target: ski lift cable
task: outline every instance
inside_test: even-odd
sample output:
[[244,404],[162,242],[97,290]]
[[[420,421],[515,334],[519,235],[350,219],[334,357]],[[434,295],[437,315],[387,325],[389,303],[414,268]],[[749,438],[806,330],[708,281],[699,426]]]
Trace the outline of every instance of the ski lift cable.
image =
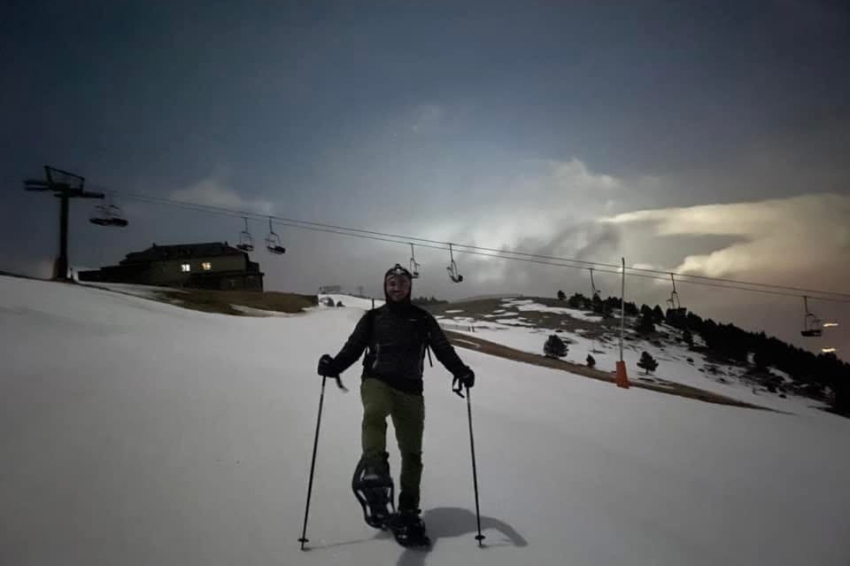
[[[831,297],[820,296],[814,298],[818,300],[844,303],[849,301],[839,300],[832,297],[840,297],[850,299],[850,293],[845,293],[746,281],[734,279],[676,273],[680,278],[680,283],[687,283],[778,295],[799,297],[800,293],[785,293],[765,290],[772,289],[803,292],[811,295],[827,295]],[[272,216],[278,222],[291,227],[331,233],[393,243],[409,244],[411,240],[418,241],[420,247],[446,250],[447,243],[434,240],[345,227],[322,223]],[[572,264],[588,265],[613,268],[613,270],[596,270],[602,273],[614,273],[620,275],[623,269],[616,264],[550,256],[455,243],[454,247],[465,248],[458,253],[465,253],[516,260],[527,260],[522,258],[537,258],[550,261],[544,263],[551,265],[561,265],[567,267],[578,267],[578,265],[558,264],[550,262],[568,262]],[[169,199],[129,193],[122,193],[124,197],[156,204],[175,206],[197,211],[230,216],[240,216],[263,217],[257,213]],[[651,269],[626,267],[627,275],[659,280],[664,279],[671,272]],[[664,274],[664,278],[644,274]],[[761,287],[764,289],[755,289],[749,287]]]
[[[277,220],[298,225],[314,226],[343,231],[337,233],[354,233],[367,234],[407,240],[412,240],[444,246],[438,249],[446,249],[447,242],[401,235],[344,227],[323,223],[278,217],[272,217]],[[130,197],[150,202],[184,207],[196,210],[227,215],[244,216],[260,216],[256,213],[221,207],[186,202],[143,195],[129,194]],[[510,254],[545,259],[568,261],[588,265],[595,265],[620,269],[620,265],[569,258],[563,258],[505,250],[455,243],[454,246],[476,250]],[[650,270],[639,268],[625,268],[632,271],[642,271],[667,274],[667,271]],[[764,284],[728,280],[732,282],[762,286]],[[836,294],[831,292],[815,291],[821,293]],[[702,277],[683,274],[682,275],[688,277]],[[806,291],[806,289],[792,289],[797,290]],[[850,299],[850,294],[845,295]]]
[[[409,241],[367,235],[358,230],[350,233],[348,228],[336,227],[336,229],[315,227],[315,223],[285,220],[278,218],[279,223],[296,228],[329,233],[397,244],[409,244]],[[494,250],[495,253],[483,253],[472,249],[461,252],[468,254],[563,267],[581,268],[566,262],[576,261],[567,259],[548,256],[540,256],[550,261],[542,261],[518,257],[512,257],[504,254],[519,255],[519,253],[506,250]],[[144,200],[157,204],[163,204],[176,206],[202,212],[232,216],[254,215],[255,213],[246,213],[239,211],[204,205],[133,195],[140,200]],[[764,290],[727,284],[735,280],[716,279],[724,284],[710,283],[711,278],[705,277],[708,281],[698,281],[680,280],[680,282],[726,289],[738,290],[799,298],[800,294]],[[628,276],[656,280],[663,280],[667,278],[628,271],[645,271],[626,268]],[[850,297],[846,294],[808,289],[800,289],[813,294],[826,294]],[[811,297],[822,301],[844,303],[850,302],[830,297]],[[446,250],[445,244],[439,245],[417,244],[421,247],[442,250]],[[599,272],[621,275],[621,267],[614,270],[595,269]],[[755,283],[745,283],[749,285],[762,285]],[[653,274],[658,270],[648,270]],[[770,287],[787,288],[782,286],[771,286]],[[521,254],[533,256],[536,254]],[[663,272],[666,276],[670,272]],[[306,226],[301,224],[311,224]]]
[[[229,216],[242,216],[255,214],[205,205],[134,195],[133,198],[149,201],[155,204],[163,204],[181,207],[196,211]],[[348,228],[337,227],[337,229],[321,228],[311,225],[303,226],[301,221],[278,221],[284,225],[296,228],[329,233],[397,244],[409,244],[408,240],[403,242],[396,239],[371,236],[359,233],[364,231],[348,232]],[[511,257],[504,254],[519,255],[507,250],[493,250],[498,253],[484,253],[471,250],[467,250],[460,253],[556,266],[577,268],[581,267],[567,263],[573,260],[543,256],[550,261],[541,261],[518,257]],[[679,280],[681,282],[713,287],[800,298],[799,294],[764,290],[727,284],[733,280],[717,279],[724,284],[710,283],[711,277],[705,277],[708,281],[699,281]],[[637,277],[654,280],[663,280],[667,278],[640,273],[628,272],[633,268],[627,268],[627,275]],[[842,296],[850,296],[845,294],[809,289],[801,289],[812,294],[830,294]],[[830,297],[811,297],[822,301],[842,303],[850,302]],[[441,245],[433,245],[417,244],[421,247],[442,250],[446,250],[445,244]],[[596,270],[602,273],[621,275],[621,267],[614,270]],[[786,288],[782,286],[769,286],[771,287]],[[754,283],[746,283],[750,285],[761,285]],[[663,272],[666,276],[670,272]]]
[[[744,281],[735,279],[684,274],[674,272],[681,282],[700,284],[696,281],[690,281],[689,278],[704,281],[711,281],[783,290],[794,291],[825,295],[833,295],[850,299],[850,293],[835,292],[771,284]],[[619,265],[568,258],[564,258],[504,250],[459,244],[455,244],[456,247],[468,247],[478,250],[490,251],[537,258],[564,261],[575,263],[614,268],[617,271],[608,271],[596,270],[602,272],[620,274],[622,269]],[[641,268],[627,267],[625,273],[637,276],[638,273],[662,274],[664,277],[651,277],[658,280],[665,280],[671,272],[667,271]],[[800,297],[799,293],[790,295]]]

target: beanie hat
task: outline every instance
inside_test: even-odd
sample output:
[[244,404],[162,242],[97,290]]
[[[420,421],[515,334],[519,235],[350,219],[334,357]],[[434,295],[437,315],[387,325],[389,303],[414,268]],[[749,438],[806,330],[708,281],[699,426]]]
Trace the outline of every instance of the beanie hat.
[[[386,290],[386,284],[390,277],[405,276],[412,283],[413,278],[411,273],[405,268],[399,264],[394,264],[396,265],[385,272],[383,285],[384,287],[385,298],[388,303],[392,302]],[[403,298],[400,302],[409,302],[411,297],[412,285],[411,286],[411,291],[408,292],[407,296]]]

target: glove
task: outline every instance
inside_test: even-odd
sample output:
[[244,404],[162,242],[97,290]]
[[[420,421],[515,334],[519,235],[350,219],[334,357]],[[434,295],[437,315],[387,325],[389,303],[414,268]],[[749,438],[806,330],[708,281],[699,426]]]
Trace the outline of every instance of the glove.
[[453,391],[461,397],[463,397],[462,390],[465,386],[468,389],[473,387],[475,379],[474,372],[468,367],[463,371],[455,375],[453,381]]
[[339,375],[339,371],[335,367],[335,362],[334,358],[326,354],[320,358],[318,365],[318,375],[325,377],[331,377],[335,379],[339,388],[347,393],[348,389],[343,384]]
[[339,372],[335,370],[334,365],[334,359],[330,355],[326,354],[320,358],[317,371],[319,376],[325,376],[334,377],[338,376]]

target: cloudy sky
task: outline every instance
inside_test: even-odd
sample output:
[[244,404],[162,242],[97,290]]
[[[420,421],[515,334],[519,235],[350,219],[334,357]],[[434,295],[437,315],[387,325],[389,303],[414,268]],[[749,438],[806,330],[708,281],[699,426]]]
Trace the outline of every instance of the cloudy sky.
[[[850,72],[850,9],[841,0],[730,2],[373,1],[223,2],[50,2],[13,0],[0,22],[0,179],[2,183],[0,268],[43,274],[56,250],[57,208],[54,198],[22,191],[22,178],[40,176],[46,164],[82,173],[94,188],[114,190],[132,225],[111,233],[87,223],[91,202],[73,204],[71,264],[92,267],[113,262],[152,243],[237,240],[242,220],[133,201],[120,194],[141,194],[408,236],[613,263],[657,269],[850,293]],[[257,252],[269,289],[311,292],[325,283],[378,292],[382,272],[395,262],[408,263],[410,247],[277,226],[288,252],[280,258]],[[423,273],[413,292],[452,299],[503,292],[552,295],[558,290],[590,292],[589,272],[459,254],[455,258],[466,281],[456,286],[446,278],[446,251],[417,249]],[[798,343],[803,300],[681,284],[681,302],[702,315],[765,331]],[[850,353],[850,304],[812,303],[823,318],[843,318],[845,325],[810,347],[836,346]],[[665,304],[670,283],[630,279],[626,287],[632,301]],[[604,295],[619,292],[616,275],[596,274]],[[269,227],[256,220],[250,230],[261,240]]]

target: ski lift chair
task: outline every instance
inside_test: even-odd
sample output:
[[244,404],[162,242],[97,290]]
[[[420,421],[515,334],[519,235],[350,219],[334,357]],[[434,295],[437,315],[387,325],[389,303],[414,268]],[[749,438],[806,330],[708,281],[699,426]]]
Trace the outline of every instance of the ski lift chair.
[[108,208],[102,205],[99,205],[95,207],[96,214],[90,218],[90,223],[100,226],[110,226],[111,224],[107,209]]
[[110,203],[109,205],[99,205],[95,207],[97,214],[90,218],[90,222],[96,225],[106,227],[114,226],[115,227],[125,227],[129,224],[119,207]]
[[253,238],[248,230],[248,223],[246,218],[244,218],[245,224],[245,229],[239,235],[239,243],[235,246],[242,251],[246,252],[250,252],[254,250],[254,242]]
[[671,273],[672,289],[671,296],[666,302],[670,304],[670,310],[676,312],[680,312],[686,310],[682,308],[676,288],[674,275],[675,274]]
[[458,269],[456,263],[453,258],[452,244],[449,244],[450,250],[450,265],[446,267],[447,271],[452,282],[459,283],[463,281],[463,276],[458,273]]
[[804,337],[818,337],[822,336],[822,330],[820,327],[820,323],[819,319],[812,314],[807,314],[804,319],[804,327],[800,334]]
[[671,279],[673,287],[670,298],[666,301],[670,306],[668,313],[671,320],[681,323],[685,323],[687,312],[687,308],[681,306],[677,290],[676,289],[674,274],[671,272]]
[[808,309],[806,296],[804,296],[804,313],[803,328],[801,331],[801,335],[808,338],[813,337],[818,337],[822,336],[822,325],[821,320]]
[[410,268],[409,270],[413,279],[419,278],[419,270],[420,264],[415,260],[415,256],[413,244],[410,244],[411,248]]
[[265,240],[267,250],[271,253],[279,255],[284,254],[286,250],[285,247],[282,247],[279,235],[273,231],[271,218],[269,218],[269,233]]
[[128,223],[121,210],[118,206],[111,204],[108,207],[110,218],[110,226],[125,227],[129,224]]
[[591,282],[592,292],[592,299],[595,297],[600,295],[600,291],[596,288],[595,284],[594,275],[594,270],[593,268],[589,268]]

